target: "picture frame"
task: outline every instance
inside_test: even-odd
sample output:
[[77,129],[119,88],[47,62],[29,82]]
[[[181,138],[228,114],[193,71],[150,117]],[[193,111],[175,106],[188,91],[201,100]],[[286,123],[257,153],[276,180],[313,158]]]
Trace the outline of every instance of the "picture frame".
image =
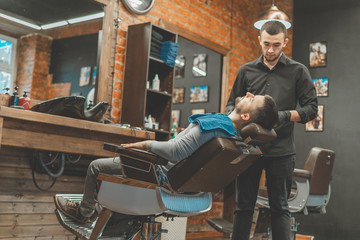
[[312,79],[313,82],[315,87],[317,96],[320,97],[326,97],[328,96],[329,86],[328,78],[316,78]]
[[194,86],[190,87],[190,103],[207,102],[208,102],[209,95],[208,93],[209,87],[205,85],[203,86]]
[[172,110],[172,123],[176,125],[178,128],[179,124],[180,118],[180,112],[182,111],[178,110]]
[[309,44],[309,64],[311,68],[322,67],[326,67],[327,65],[327,45],[326,41],[322,41],[318,42],[314,42]]
[[175,73],[175,78],[177,79],[184,78],[185,72],[185,67],[186,59],[184,55],[180,55],[176,57],[174,69]]
[[203,53],[201,54],[194,54],[193,62],[192,71],[194,77],[206,77],[207,75],[207,54]]
[[305,124],[305,131],[308,132],[319,132],[324,131],[324,105],[318,105],[318,112],[317,116],[314,120],[310,121]]
[[92,66],[83,66],[85,67],[81,67],[79,83],[80,88],[81,86],[85,86],[89,84],[90,83],[91,67]]
[[191,115],[198,114],[205,114],[205,109],[192,109],[191,114]]
[[173,90],[173,94],[172,103],[175,104],[180,104],[184,103],[184,100],[185,88],[174,88]]

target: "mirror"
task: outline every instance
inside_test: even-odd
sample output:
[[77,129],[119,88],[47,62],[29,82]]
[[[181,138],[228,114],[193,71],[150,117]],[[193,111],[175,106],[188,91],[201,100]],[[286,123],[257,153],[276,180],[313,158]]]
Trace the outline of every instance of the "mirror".
[[[94,98],[98,89],[99,81],[104,82],[104,77],[100,75],[99,69],[104,69],[99,61],[102,49],[102,30],[105,17],[104,10],[109,1],[99,0],[6,0],[0,0],[0,91],[4,92],[3,88],[10,88],[10,94],[16,83],[19,88],[18,92],[21,96],[25,92],[29,93],[32,100],[45,100],[60,96],[77,95],[87,96],[92,94]],[[92,21],[81,18],[86,16],[92,16]],[[100,100],[109,100],[103,94]],[[98,97],[94,102],[100,101]]]

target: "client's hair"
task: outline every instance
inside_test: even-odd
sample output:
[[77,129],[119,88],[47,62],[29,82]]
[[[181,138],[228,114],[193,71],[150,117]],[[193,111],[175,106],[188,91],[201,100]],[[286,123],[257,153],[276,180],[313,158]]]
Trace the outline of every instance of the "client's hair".
[[271,96],[267,95],[265,95],[264,105],[251,112],[251,121],[260,125],[264,128],[268,130],[271,130],[278,121],[278,110],[276,105],[275,102]]

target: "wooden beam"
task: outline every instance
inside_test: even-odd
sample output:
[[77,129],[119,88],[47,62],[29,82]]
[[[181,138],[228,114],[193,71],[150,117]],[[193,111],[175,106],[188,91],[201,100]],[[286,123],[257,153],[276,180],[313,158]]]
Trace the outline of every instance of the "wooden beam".
[[169,30],[179,34],[181,36],[201,45],[219,53],[223,55],[227,55],[229,53],[230,49],[222,46],[218,44],[203,37],[202,37],[195,33],[189,30],[179,26],[175,24],[162,19],[160,19],[160,21],[159,25]]
[[225,114],[226,104],[228,100],[228,91],[229,87],[228,80],[229,76],[230,60],[230,54],[225,55],[227,56],[223,56],[223,60],[222,79],[221,93],[220,112]]
[[105,7],[105,16],[103,20],[101,51],[99,61],[99,69],[98,78],[96,84],[97,88],[96,95],[96,102],[106,101],[111,104],[112,96],[113,73],[114,69],[115,59],[115,46],[116,42],[117,30],[114,20],[118,18],[119,1],[113,0],[114,1],[109,1]]

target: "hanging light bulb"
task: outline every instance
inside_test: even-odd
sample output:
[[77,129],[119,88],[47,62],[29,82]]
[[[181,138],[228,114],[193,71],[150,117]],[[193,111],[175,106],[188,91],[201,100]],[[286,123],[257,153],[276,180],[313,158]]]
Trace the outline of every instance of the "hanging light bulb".
[[272,2],[272,6],[267,11],[260,15],[259,20],[254,23],[254,27],[260,30],[263,24],[267,22],[268,21],[274,20],[282,22],[285,26],[287,30],[288,29],[291,27],[291,22],[290,24],[289,18],[286,13],[285,13],[277,8],[274,3],[274,0]]

